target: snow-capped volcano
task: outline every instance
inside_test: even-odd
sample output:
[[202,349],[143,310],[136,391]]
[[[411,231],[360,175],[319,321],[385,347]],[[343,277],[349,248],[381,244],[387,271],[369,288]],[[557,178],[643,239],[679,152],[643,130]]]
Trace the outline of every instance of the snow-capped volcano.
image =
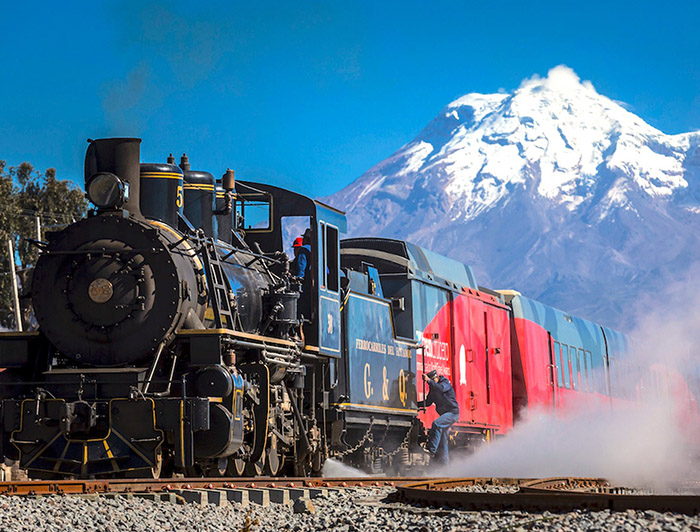
[[532,77],[511,93],[468,94],[451,103],[412,141],[326,201],[348,212],[351,235],[379,235],[409,240],[473,265],[482,284],[494,288],[517,288],[525,294],[588,317],[623,326],[630,324],[629,303],[646,290],[659,290],[700,261],[700,132],[667,136],[610,99],[598,94],[590,82],[582,82],[570,68],[558,65],[544,78]]

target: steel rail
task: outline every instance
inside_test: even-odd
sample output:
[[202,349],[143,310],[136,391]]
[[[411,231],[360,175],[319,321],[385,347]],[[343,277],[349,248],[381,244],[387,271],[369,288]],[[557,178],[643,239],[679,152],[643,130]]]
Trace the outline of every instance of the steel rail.
[[291,488],[334,487],[338,488],[355,487],[391,487],[407,482],[416,482],[420,477],[335,477],[331,478],[315,477],[252,477],[248,478],[236,477],[225,478],[221,477],[203,478],[194,478],[73,480],[32,480],[0,482],[0,495],[32,495],[122,493],[158,492],[185,489],[248,488]]
[[[700,514],[700,495],[657,495],[618,493],[629,489],[612,487],[605,479],[561,477],[546,479],[491,479],[477,478],[426,480],[420,482],[398,485],[394,497],[396,501],[416,503],[426,506],[441,506],[476,511],[502,511],[506,510],[567,512],[578,510],[601,511],[652,510],[660,512],[673,512],[691,515]],[[475,485],[506,486],[518,487],[516,493],[491,493],[460,491],[454,491],[454,488]]]

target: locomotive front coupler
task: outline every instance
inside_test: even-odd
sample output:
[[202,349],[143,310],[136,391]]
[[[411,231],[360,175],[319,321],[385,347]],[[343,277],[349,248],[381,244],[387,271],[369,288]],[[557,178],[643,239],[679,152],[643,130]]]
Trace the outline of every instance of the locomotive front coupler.
[[64,435],[74,437],[81,435],[87,435],[93,429],[97,427],[98,421],[97,406],[95,402],[91,404],[85,401],[80,400],[70,403],[64,403],[61,408],[60,428]]

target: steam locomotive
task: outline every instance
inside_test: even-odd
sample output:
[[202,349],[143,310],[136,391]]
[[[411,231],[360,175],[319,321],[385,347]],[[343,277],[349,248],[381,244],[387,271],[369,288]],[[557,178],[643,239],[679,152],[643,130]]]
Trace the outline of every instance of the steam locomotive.
[[[1,334],[0,343],[0,392],[2,399],[2,454],[37,478],[164,475],[179,472],[190,475],[316,474],[328,456],[349,455],[366,465],[409,463],[409,433],[415,430],[415,369],[410,353],[416,342],[393,335],[391,302],[378,296],[379,277],[371,266],[341,275],[339,237],[346,225],[344,214],[317,201],[268,185],[235,181],[232,170],[217,181],[210,173],[192,170],[185,155],[177,166],[171,156],[166,164],[140,164],[140,139],[105,139],[90,141],[85,160],[85,190],[95,209],[83,220],[48,235],[33,275],[31,296],[39,331]],[[385,348],[383,366],[372,363],[372,372],[384,371],[383,379],[360,405],[352,402],[358,363],[362,388],[362,361],[354,359],[348,368],[344,351],[350,341],[353,351],[360,338],[370,352]],[[284,244],[296,230],[307,233],[313,242],[312,281],[303,285],[292,272]],[[352,320],[359,315],[375,329],[373,333]],[[357,445],[382,432],[372,446]],[[350,290],[361,294],[349,301]],[[393,453],[383,453],[393,443]]]
[[[627,338],[622,334],[538,303],[512,291],[497,292],[478,286],[470,267],[407,242],[378,238],[339,239],[346,230],[345,214],[316,200],[268,184],[236,181],[230,169],[218,180],[208,172],[192,170],[185,155],[177,166],[172,156],[164,163],[140,163],[140,138],[91,140],[85,158],[85,190],[94,207],[87,218],[47,236],[33,276],[31,294],[38,331],[0,334],[0,453],[37,478],[189,475],[194,476],[316,475],[331,456],[370,471],[404,472],[427,465],[429,459],[418,445],[435,414],[416,405],[425,394],[421,376],[434,368],[452,380],[460,406],[460,418],[450,434],[450,445],[466,450],[510,431],[521,409],[541,404],[558,410],[578,398],[625,398],[615,378],[626,363]],[[303,284],[291,266],[292,250],[286,246],[303,233],[311,244],[311,269]],[[686,389],[692,417],[698,420],[694,389]]]

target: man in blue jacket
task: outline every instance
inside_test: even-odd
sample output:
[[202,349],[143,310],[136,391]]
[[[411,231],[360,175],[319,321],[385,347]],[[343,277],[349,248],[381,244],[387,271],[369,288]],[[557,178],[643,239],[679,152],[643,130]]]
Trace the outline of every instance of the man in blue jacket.
[[425,400],[417,403],[419,407],[434,405],[439,416],[433,423],[428,435],[428,441],[426,447],[426,451],[440,462],[446,465],[449,461],[448,440],[450,428],[459,418],[459,409],[454,390],[449,380],[445,376],[439,375],[433,370],[422,376],[429,386],[429,392]]
[[293,274],[301,279],[301,280],[306,282],[310,280],[311,260],[311,248],[309,244],[305,244],[302,237],[297,237],[292,245],[295,257],[292,263],[291,269]]
[[290,266],[291,273],[301,280],[301,294],[297,305],[297,309],[299,316],[306,320],[312,319],[312,300],[311,296],[313,279],[311,274],[312,268],[312,256],[310,242],[310,237],[305,233],[303,237],[299,237],[295,239],[292,245],[295,257]]

